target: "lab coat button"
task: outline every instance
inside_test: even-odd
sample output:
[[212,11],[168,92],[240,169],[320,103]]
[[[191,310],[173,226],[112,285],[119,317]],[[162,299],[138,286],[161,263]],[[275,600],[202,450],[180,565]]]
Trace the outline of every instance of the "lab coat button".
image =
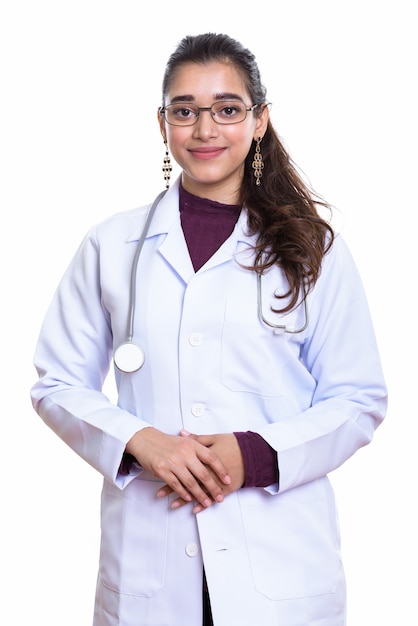
[[198,417],[202,416],[205,410],[204,404],[200,403],[196,403],[192,405],[192,409],[191,410],[192,414],[196,417]]
[[194,557],[198,554],[198,550],[197,545],[193,543],[189,543],[186,547],[186,554],[190,557]]
[[189,336],[189,341],[192,346],[197,347],[201,346],[203,342],[203,336],[201,333],[195,332]]

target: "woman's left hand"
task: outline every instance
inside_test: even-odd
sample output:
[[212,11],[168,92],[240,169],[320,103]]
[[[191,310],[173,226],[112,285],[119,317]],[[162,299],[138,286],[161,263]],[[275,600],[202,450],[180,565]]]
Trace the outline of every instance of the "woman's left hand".
[[[214,476],[217,480],[225,496],[241,488],[245,479],[245,470],[240,447],[234,433],[203,435],[195,435],[183,430],[180,434],[185,437],[191,437],[206,447],[211,447],[216,454],[224,464],[231,478],[231,483],[227,485],[220,483],[216,476]],[[158,497],[165,497],[174,492],[167,484],[159,489],[157,493]],[[176,498],[171,505],[172,510],[191,503],[181,498]],[[193,513],[198,513],[206,509],[200,503],[193,505]]]

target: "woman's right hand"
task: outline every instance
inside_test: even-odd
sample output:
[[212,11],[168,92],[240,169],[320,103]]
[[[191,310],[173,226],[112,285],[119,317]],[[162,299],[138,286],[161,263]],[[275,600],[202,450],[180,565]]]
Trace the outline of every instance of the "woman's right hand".
[[224,485],[228,485],[232,482],[226,468],[214,451],[192,438],[166,434],[152,427],[146,427],[134,435],[126,445],[126,451],[135,457],[139,464],[170,487],[179,497],[188,502],[196,501],[206,508],[214,502],[222,502],[224,498],[221,486],[216,478]]

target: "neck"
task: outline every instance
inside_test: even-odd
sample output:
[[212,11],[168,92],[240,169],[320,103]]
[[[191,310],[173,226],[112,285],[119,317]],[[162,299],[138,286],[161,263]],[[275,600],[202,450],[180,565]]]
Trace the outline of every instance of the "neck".
[[192,195],[225,204],[234,205],[238,205],[240,201],[240,189],[235,187],[229,186],[225,182],[219,183],[204,183],[191,179],[183,171],[181,179],[181,183],[184,189]]

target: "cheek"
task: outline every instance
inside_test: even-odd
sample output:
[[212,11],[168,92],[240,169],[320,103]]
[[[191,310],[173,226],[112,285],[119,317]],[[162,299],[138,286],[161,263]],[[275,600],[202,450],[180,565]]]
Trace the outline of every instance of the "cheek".
[[235,153],[239,159],[244,161],[248,154],[252,152],[252,146],[253,138],[252,134],[245,134],[244,136],[242,135],[234,144],[235,149]]
[[179,148],[183,146],[186,141],[190,138],[190,131],[186,128],[177,127],[171,126],[167,126],[166,133],[167,141],[171,151],[175,152],[177,147]]
[[246,128],[239,128],[239,124],[235,126],[231,126],[230,130],[229,137],[231,144],[237,147],[237,149],[246,154],[250,151],[253,139],[255,129],[253,125],[249,126]]

